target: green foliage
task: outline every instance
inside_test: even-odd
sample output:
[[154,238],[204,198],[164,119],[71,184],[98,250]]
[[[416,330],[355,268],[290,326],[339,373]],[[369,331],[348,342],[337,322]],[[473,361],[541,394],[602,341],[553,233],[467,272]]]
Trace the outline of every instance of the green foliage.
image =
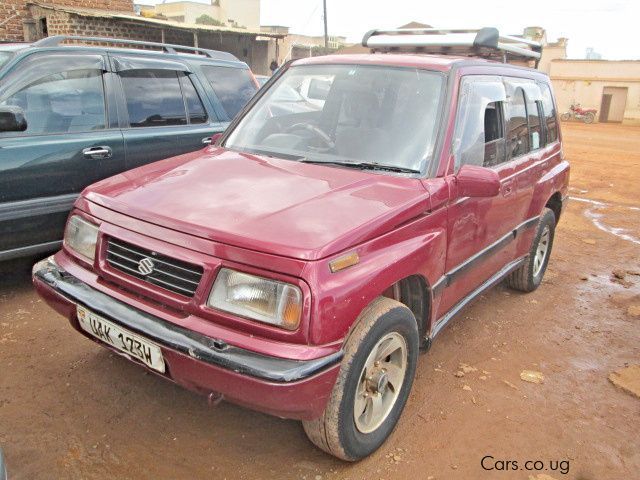
[[224,22],[221,22],[206,14],[202,15],[196,19],[196,24],[208,25],[217,26],[226,26]]

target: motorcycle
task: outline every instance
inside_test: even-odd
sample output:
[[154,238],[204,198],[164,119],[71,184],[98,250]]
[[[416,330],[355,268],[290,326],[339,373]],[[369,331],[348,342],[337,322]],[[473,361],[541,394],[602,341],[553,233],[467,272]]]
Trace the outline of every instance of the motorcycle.
[[586,124],[591,124],[595,119],[597,111],[596,109],[585,109],[580,106],[580,104],[572,104],[569,111],[562,114],[560,119],[563,121],[567,121],[573,118],[576,120],[580,120]]

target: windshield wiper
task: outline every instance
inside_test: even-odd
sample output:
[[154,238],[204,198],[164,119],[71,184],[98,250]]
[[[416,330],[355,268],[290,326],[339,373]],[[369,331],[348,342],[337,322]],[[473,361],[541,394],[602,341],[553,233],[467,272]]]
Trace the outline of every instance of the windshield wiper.
[[349,168],[353,168],[369,170],[378,170],[402,173],[410,173],[417,174],[422,173],[418,170],[404,167],[381,164],[373,162],[356,162],[340,161],[338,160],[334,161],[312,160],[307,158],[299,159],[299,162],[317,164],[325,164],[349,167]]

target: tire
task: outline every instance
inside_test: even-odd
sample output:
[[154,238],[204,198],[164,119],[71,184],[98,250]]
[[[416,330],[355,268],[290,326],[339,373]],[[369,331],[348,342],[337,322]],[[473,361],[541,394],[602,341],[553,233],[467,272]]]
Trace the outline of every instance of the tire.
[[[346,461],[354,461],[364,458],[378,449],[393,431],[406,403],[414,378],[419,348],[419,337],[416,319],[406,306],[389,298],[379,297],[363,310],[345,343],[345,353],[337,380],[323,414],[317,419],[303,422],[304,430],[311,442],[326,452]],[[363,384],[369,385],[364,379],[365,367],[376,354],[391,350],[404,342],[405,350],[397,349],[374,366],[375,373],[370,376],[381,390],[372,392],[363,390]],[[389,383],[384,391],[382,385],[387,374],[380,376],[380,370],[389,366]],[[404,357],[404,376],[393,367]],[[357,419],[354,412],[356,405],[366,406]],[[375,416],[371,412],[387,410],[384,418]],[[373,410],[373,403],[387,406],[382,410]],[[367,422],[368,418],[382,418],[381,423]],[[401,385],[397,390],[391,388],[394,383]],[[392,370],[396,372],[395,381],[391,374]],[[374,427],[370,432],[364,427]],[[392,402],[387,395],[394,395]],[[373,401],[379,397],[379,403]]]
[[[524,264],[510,274],[506,279],[506,285],[513,289],[524,292],[531,292],[538,288],[541,283],[548,264],[552,249],[556,222],[555,215],[551,209],[545,208],[542,213],[536,231],[529,254]],[[546,242],[545,253],[541,261],[536,262],[537,253]]]
[[583,117],[583,122],[586,124],[591,124],[594,122],[595,118],[595,114],[592,112],[587,112]]
[[561,118],[562,121],[566,121],[570,120],[571,116],[571,114],[567,113],[563,113],[560,118]]

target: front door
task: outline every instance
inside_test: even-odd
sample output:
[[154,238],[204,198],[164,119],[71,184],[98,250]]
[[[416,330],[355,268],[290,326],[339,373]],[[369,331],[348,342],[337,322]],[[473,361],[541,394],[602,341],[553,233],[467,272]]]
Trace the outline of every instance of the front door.
[[72,55],[34,53],[19,63],[0,80],[0,106],[15,106],[23,109],[27,122],[27,130],[23,132],[0,132],[0,260],[57,248],[60,244],[67,215],[77,195],[88,185],[124,169],[125,159],[122,132],[117,128],[111,128],[109,110],[105,103],[107,77],[105,57],[98,54],[76,54]]
[[[461,81],[453,149],[455,164],[448,181],[451,187],[448,211],[448,246],[443,290],[438,313],[440,318],[508,262],[511,245],[507,241],[510,234],[518,223],[518,212],[513,209],[513,203],[517,196],[517,189],[512,167],[506,163],[506,148],[504,119],[505,113],[506,91],[501,78],[492,76],[467,76]],[[455,176],[460,168],[466,164],[496,169],[501,181],[500,194],[491,198],[477,198],[461,197],[457,192]]]

